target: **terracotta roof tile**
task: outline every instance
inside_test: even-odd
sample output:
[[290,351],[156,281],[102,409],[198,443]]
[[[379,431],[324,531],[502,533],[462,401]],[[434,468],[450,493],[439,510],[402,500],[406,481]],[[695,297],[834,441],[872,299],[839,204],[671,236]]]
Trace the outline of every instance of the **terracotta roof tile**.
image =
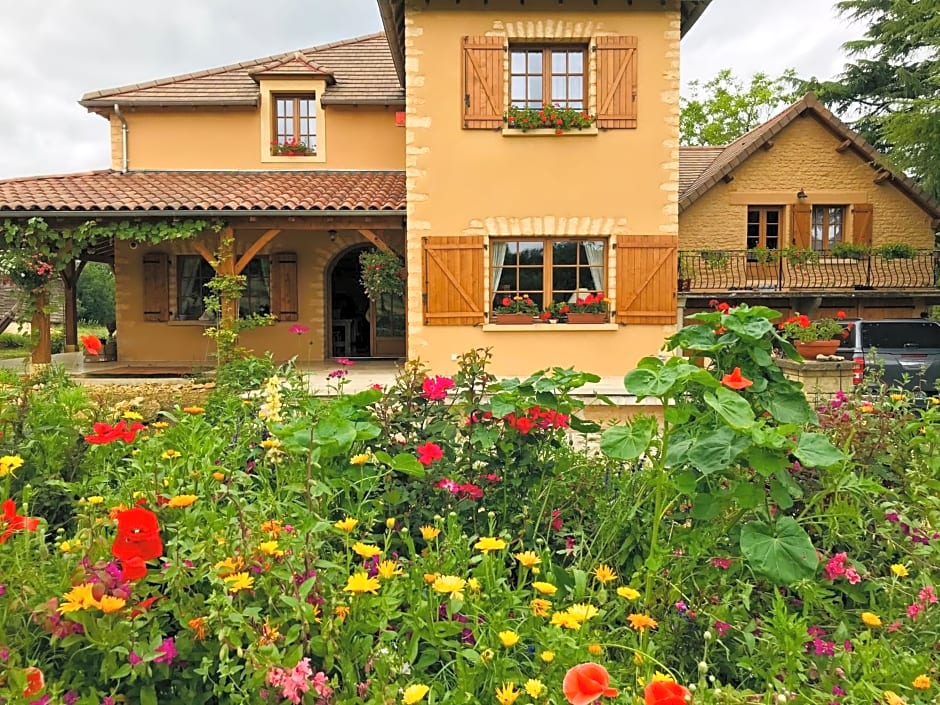
[[328,86],[323,96],[323,104],[359,103],[404,104],[404,92],[399,82],[385,35],[377,33],[365,36],[187,74],[141,83],[87,93],[80,102],[87,107],[109,107],[115,103],[126,105],[195,105],[206,104],[253,105],[258,103],[259,87],[251,75],[268,70],[278,71],[300,54],[306,62],[335,77],[335,84]]
[[124,174],[114,171],[99,171],[86,173],[15,179],[0,181],[0,215],[14,211],[119,211],[288,210],[368,210],[372,211],[404,210],[406,201],[404,173],[396,171],[359,171],[171,172],[141,171]]

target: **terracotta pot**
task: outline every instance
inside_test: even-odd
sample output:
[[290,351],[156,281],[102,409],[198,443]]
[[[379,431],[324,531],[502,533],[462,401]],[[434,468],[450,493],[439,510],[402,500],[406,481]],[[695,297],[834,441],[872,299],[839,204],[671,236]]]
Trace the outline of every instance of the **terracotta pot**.
[[834,355],[840,344],[840,340],[820,340],[822,341],[804,342],[794,341],[793,343],[798,353],[806,360],[815,360],[818,355]]
[[604,313],[568,312],[567,317],[568,324],[602,324],[608,322],[608,314]]
[[534,319],[533,314],[519,313],[496,313],[494,323],[501,325],[530,325],[534,323]]

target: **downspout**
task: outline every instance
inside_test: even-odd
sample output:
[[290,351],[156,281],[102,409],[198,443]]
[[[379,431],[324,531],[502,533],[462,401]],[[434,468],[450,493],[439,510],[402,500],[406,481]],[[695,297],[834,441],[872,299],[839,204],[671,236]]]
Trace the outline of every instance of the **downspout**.
[[125,117],[121,111],[118,103],[115,103],[113,108],[115,114],[121,122],[122,126],[122,164],[121,173],[126,174],[128,170],[128,125]]

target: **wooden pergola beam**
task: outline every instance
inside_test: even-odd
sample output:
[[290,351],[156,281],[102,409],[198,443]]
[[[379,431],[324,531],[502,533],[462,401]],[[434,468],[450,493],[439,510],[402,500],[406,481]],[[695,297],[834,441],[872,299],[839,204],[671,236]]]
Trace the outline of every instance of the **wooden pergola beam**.
[[391,254],[396,254],[388,244],[379,236],[371,230],[365,229],[359,229],[358,232],[377,248],[382,251]]
[[259,237],[242,255],[235,264],[234,271],[235,274],[241,274],[252,258],[256,256],[260,250],[283,231],[277,228],[273,228],[268,230]]

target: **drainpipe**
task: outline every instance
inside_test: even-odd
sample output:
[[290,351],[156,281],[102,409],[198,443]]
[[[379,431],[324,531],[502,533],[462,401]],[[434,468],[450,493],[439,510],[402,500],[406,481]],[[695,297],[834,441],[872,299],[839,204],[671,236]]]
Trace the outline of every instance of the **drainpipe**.
[[121,173],[126,174],[128,170],[128,127],[125,116],[122,113],[118,104],[114,103],[114,112],[121,122],[122,126],[122,164]]

